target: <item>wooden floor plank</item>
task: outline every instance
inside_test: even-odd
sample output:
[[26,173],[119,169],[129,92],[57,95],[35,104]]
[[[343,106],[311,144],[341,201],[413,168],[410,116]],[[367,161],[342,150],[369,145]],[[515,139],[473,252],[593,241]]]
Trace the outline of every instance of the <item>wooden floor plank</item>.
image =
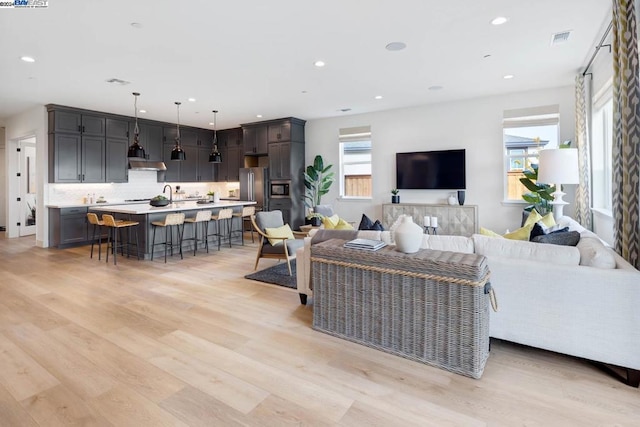
[[[628,387],[583,360],[493,339],[491,353],[482,379],[476,380],[384,353],[312,330],[313,306],[301,306],[296,291],[244,279],[253,269],[257,243],[186,255],[183,260],[176,256],[168,260],[140,261],[119,257],[117,266],[90,258],[88,246],[63,250],[37,248],[33,238],[6,239],[0,235],[0,366],[0,426],[111,425],[115,426],[210,425],[232,426],[329,425],[356,426],[481,426],[599,426],[603,425],[634,426],[640,425],[640,390]],[[277,262],[262,260],[261,269]]]

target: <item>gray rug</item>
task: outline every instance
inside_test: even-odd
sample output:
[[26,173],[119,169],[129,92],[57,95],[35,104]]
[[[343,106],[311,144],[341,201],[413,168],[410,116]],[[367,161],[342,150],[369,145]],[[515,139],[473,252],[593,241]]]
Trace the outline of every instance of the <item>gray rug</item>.
[[291,266],[292,274],[290,277],[288,273],[287,263],[283,261],[280,262],[276,265],[263,270],[258,271],[254,273],[246,275],[245,278],[253,280],[282,286],[295,289],[297,287],[296,282],[296,264],[295,260],[291,260]]

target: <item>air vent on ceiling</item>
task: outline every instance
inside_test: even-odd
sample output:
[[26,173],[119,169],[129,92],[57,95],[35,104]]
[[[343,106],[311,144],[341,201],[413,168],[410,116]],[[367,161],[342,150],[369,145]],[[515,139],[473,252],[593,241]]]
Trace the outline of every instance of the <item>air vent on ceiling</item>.
[[567,42],[571,33],[571,29],[567,31],[560,32],[552,35],[551,44],[552,46],[555,45]]
[[130,84],[130,82],[115,78],[111,78],[106,80],[107,83],[109,83],[123,85],[123,86],[126,85]]

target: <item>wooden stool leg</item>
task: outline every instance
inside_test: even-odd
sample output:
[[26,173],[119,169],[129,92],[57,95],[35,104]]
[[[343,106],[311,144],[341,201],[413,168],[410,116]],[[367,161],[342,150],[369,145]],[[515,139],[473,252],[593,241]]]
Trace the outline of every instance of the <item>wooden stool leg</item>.
[[152,249],[151,260],[153,260],[154,253],[155,247],[155,238],[157,226],[153,225],[152,224],[153,230],[152,245]]

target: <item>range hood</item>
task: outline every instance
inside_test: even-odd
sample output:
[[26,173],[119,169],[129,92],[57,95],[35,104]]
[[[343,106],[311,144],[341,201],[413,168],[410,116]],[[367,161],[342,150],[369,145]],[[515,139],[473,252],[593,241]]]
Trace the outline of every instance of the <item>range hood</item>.
[[149,161],[142,159],[131,158],[129,161],[129,170],[148,171],[166,171],[166,166],[164,162],[158,161]]

